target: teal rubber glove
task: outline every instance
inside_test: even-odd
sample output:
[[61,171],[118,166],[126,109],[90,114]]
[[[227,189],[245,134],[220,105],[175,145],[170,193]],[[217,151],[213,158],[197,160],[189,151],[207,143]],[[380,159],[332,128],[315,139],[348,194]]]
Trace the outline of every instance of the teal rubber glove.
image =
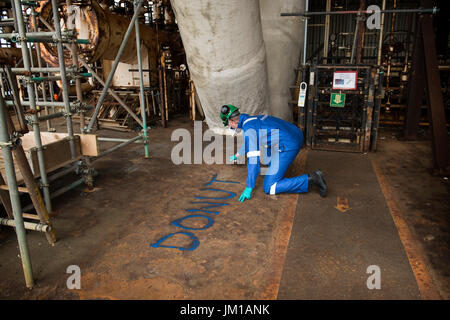
[[252,188],[250,188],[246,187],[244,191],[240,197],[239,200],[240,202],[244,202],[245,199],[251,199],[251,196]]
[[232,155],[231,157],[230,155],[230,162],[233,163],[236,161],[237,161],[238,157],[237,159],[236,155]]

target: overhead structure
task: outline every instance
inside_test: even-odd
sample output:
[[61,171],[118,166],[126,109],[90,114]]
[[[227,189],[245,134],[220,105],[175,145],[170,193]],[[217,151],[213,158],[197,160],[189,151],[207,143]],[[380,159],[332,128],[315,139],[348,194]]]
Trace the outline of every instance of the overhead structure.
[[[83,3],[77,3],[68,7],[66,2],[60,3],[61,19],[60,23],[63,28],[68,24],[72,24],[76,30],[79,38],[88,40],[87,43],[78,43],[78,50],[84,55],[86,63],[91,63],[101,60],[105,61],[107,72],[111,67],[111,61],[115,59],[128,28],[130,21],[129,17],[113,13],[105,6],[101,6],[96,0]],[[169,40],[169,33],[162,31],[158,31],[140,23],[139,26],[139,36],[142,48],[142,52],[146,61],[146,68],[153,70],[153,79],[157,79],[158,44],[165,43]],[[137,68],[138,59],[136,53],[137,48],[136,37],[136,33],[132,32],[118,62],[125,64],[118,67],[127,74],[129,68]],[[43,59],[52,66],[58,66],[59,62],[58,55],[55,47],[48,43],[41,43],[40,48]],[[40,6],[37,10],[41,17],[37,23],[38,26],[45,26],[53,17],[51,2],[50,0],[45,0],[40,2]],[[66,49],[65,54],[66,63],[71,62],[70,51]]]
[[[61,27],[65,27],[65,20],[70,16],[78,33],[78,37],[82,39],[88,39],[89,43],[84,44],[82,43],[78,44],[79,48],[87,58],[89,63],[97,61],[101,59],[113,60],[116,56],[130,22],[129,17],[112,13],[109,9],[103,8],[95,1],[91,1],[84,4],[77,4],[72,7],[73,14],[69,15],[67,6],[63,2],[60,7],[64,17],[61,21]],[[167,41],[167,33],[162,31],[156,35],[156,31],[144,25],[140,24],[140,38],[142,42],[148,50],[154,52],[157,46],[157,37],[160,42]],[[130,35],[129,41],[121,57],[120,62],[133,63],[137,61],[136,48],[136,36],[134,32]],[[42,54],[45,60],[52,65],[58,65],[58,57],[55,48],[48,43],[41,43],[40,45]],[[50,0],[41,1],[41,7],[36,11],[40,12],[40,18],[50,22],[52,18],[52,8]]]

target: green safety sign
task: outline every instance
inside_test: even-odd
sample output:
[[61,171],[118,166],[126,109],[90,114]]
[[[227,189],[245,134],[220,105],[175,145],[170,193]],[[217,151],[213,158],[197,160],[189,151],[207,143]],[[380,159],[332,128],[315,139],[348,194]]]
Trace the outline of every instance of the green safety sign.
[[345,107],[345,100],[346,94],[335,93],[331,93],[330,102],[330,106],[333,107]]

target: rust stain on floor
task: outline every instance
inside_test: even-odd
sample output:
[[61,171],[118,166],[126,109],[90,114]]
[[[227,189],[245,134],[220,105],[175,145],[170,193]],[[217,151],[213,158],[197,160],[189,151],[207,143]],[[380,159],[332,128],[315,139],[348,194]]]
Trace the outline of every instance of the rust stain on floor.
[[351,208],[349,207],[348,200],[347,198],[337,197],[337,205],[334,207],[338,210],[343,213],[344,213],[350,210]]
[[[285,197],[286,204],[282,215],[280,215],[276,225],[279,226],[276,235],[277,235],[272,256],[271,255],[269,264],[270,268],[268,279],[268,284],[263,290],[259,299],[263,300],[270,299],[276,299],[278,295],[278,291],[280,283],[284,264],[295,215],[299,198],[299,194],[290,194],[288,195],[280,195],[277,197]],[[293,163],[289,173],[293,175],[298,175],[304,172],[307,156],[308,149],[302,149]]]
[[[177,186],[160,194],[160,205],[153,209],[147,209],[148,217],[138,224],[132,223],[122,226],[126,229],[133,229],[118,239],[103,244],[108,249],[101,255],[83,272],[82,289],[76,292],[80,299],[276,299],[298,199],[298,195],[279,195],[275,197],[267,195],[257,187],[252,199],[241,204],[236,200],[244,185],[220,185],[222,189],[235,192],[238,196],[229,201],[230,205],[220,208],[220,214],[214,217],[214,224],[210,229],[192,232],[200,239],[200,246],[195,251],[181,251],[176,249],[152,248],[148,245],[165,235],[182,230],[173,226],[169,222],[183,216],[183,209],[188,207],[190,196],[200,194],[193,181],[208,182],[213,171],[198,166],[189,170],[192,180],[183,184],[184,196],[180,198]],[[217,179],[234,180],[246,172],[245,166],[223,166]],[[293,169],[297,171],[306,162],[306,151],[300,154]],[[177,181],[175,177],[168,179],[168,183]],[[259,184],[263,183],[260,177]]]
[[399,235],[408,258],[419,288],[422,298],[426,300],[437,300],[441,298],[433,283],[432,279],[427,269],[425,260],[422,256],[422,251],[413,236],[404,217],[404,213],[400,209],[393,197],[391,189],[382,172],[373,159],[371,162],[378,180],[379,184],[387,203]]

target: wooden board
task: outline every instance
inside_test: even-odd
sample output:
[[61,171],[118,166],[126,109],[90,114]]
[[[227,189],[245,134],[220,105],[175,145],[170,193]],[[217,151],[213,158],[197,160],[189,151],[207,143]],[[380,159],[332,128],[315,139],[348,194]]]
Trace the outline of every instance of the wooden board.
[[[47,173],[51,172],[75,161],[81,159],[84,155],[89,156],[95,156],[99,154],[96,135],[75,135],[74,139],[76,152],[75,160],[71,158],[70,146],[69,141],[67,138],[68,134],[64,133],[41,132],[41,139],[43,146],[44,159]],[[31,168],[36,178],[40,176],[37,154],[34,141],[34,132],[29,132],[22,137],[22,144]],[[0,173],[5,178],[5,173],[2,153],[0,151]],[[21,173],[18,167],[15,164],[15,169],[17,180],[19,184],[23,183]]]
[[[94,134],[75,134],[80,137],[81,147],[81,154],[85,156],[98,156],[99,152],[98,149],[98,145],[97,136]],[[59,133],[45,132],[41,132],[41,141],[44,146],[51,143],[65,139],[69,135],[66,133]],[[35,147],[34,138],[33,132],[30,132],[22,137],[22,144],[25,151]]]
[[93,134],[79,134],[81,145],[81,153],[86,156],[98,156],[99,154],[99,147],[97,137],[97,135]]
[[[51,143],[45,144],[43,152],[46,172],[51,172],[72,162],[81,158],[82,158],[81,150],[80,137],[78,136],[74,136],[75,150],[75,158],[73,159],[71,155],[70,143],[68,139],[58,140]],[[27,152],[30,156],[32,170],[35,176],[35,177],[40,175],[39,165],[37,151],[34,147]]]

